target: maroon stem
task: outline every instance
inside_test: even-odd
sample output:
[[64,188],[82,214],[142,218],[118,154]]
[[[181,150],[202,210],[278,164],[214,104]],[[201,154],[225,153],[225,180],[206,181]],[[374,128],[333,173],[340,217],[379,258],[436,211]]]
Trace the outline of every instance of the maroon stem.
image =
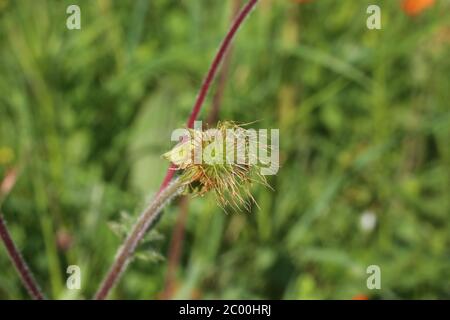
[[[175,294],[176,280],[176,274],[179,266],[182,253],[185,235],[185,226],[189,212],[189,198],[185,196],[180,199],[180,211],[178,215],[172,235],[168,255],[168,264],[165,284],[165,288],[161,296],[161,299],[169,299]],[[224,58],[218,80],[217,88],[213,98],[211,109],[208,116],[208,125],[213,126],[218,121],[220,109],[222,102],[228,78],[229,68],[231,60],[232,48],[231,44]],[[232,3],[232,11],[231,20],[235,19],[239,13],[239,12],[243,0],[234,0]]]
[[[232,49],[232,45],[228,50],[228,54],[225,56],[219,77],[218,84],[215,95],[214,94],[211,110],[208,117],[208,123],[211,127],[218,121],[219,117],[219,113],[223,98],[228,78],[229,69],[231,61]],[[236,18],[239,12],[239,9],[241,5],[242,0],[234,0],[232,4],[232,19]]]
[[[259,0],[249,0],[237,16],[222,43],[211,65],[206,77],[203,82],[192,111],[187,122],[187,128],[193,128],[194,123],[197,118],[203,104],[219,67],[225,56],[236,33],[246,18]],[[161,185],[159,192],[166,188],[169,183],[172,179],[177,167],[171,164]]]
[[6,223],[2,215],[0,213],[0,237],[4,244],[10,258],[22,281],[28,292],[33,299],[37,300],[41,300],[45,299],[45,298],[34,278],[26,263],[21,255],[19,250],[15,245],[9,232],[7,228]]
[[237,31],[242,24],[242,23],[256,4],[258,0],[250,0],[244,7],[239,14],[233,23],[230,29],[222,43],[216,56],[213,61],[205,79],[203,83],[199,94],[196,102],[187,123],[187,128],[193,128],[194,123],[197,118],[212,82],[223,59]]

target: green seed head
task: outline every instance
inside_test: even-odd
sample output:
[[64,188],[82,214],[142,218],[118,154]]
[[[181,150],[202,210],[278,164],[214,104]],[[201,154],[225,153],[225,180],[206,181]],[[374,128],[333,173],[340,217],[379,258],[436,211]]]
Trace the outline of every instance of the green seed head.
[[189,136],[168,152],[162,156],[176,165],[178,170],[182,170],[181,179],[189,186],[188,190],[195,195],[203,195],[210,191],[214,192],[218,204],[224,209],[228,206],[239,211],[243,208],[250,212],[252,203],[257,204],[250,191],[253,183],[267,184],[265,177],[260,174],[260,167],[257,161],[257,140],[256,135],[251,135],[239,125],[231,121],[219,122],[216,128],[203,131],[188,128]]

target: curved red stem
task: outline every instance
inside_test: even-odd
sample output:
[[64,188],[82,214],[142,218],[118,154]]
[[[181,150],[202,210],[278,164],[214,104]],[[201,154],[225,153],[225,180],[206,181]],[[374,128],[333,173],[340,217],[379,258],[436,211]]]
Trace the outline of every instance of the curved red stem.
[[[225,56],[227,51],[228,50],[233,39],[243,22],[259,0],[250,0],[243,8],[237,16],[222,43],[209,69],[206,77],[203,82],[195,103],[187,122],[187,127],[192,128],[197,117],[205,100],[212,83],[212,82],[216,75],[219,67]],[[175,165],[171,164],[161,185],[159,193],[167,186],[174,176],[176,169]]]

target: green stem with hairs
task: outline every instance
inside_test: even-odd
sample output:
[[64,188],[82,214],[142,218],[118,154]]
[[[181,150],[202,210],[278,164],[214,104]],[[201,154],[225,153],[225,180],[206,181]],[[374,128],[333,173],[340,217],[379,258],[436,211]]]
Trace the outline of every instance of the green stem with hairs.
[[[118,281],[121,275],[126,268],[139,242],[144,236],[147,231],[153,226],[160,216],[162,208],[173,198],[180,193],[186,183],[176,179],[172,182],[170,182],[177,168],[173,163],[169,168],[158,193],[155,198],[154,202],[143,212],[119,251],[111,268],[96,294],[95,299],[102,300],[106,298],[110,291]],[[187,127],[192,128],[195,121],[196,120],[218,70],[226,55],[227,51],[239,29],[248,16],[259,0],[248,0],[233,22],[218,50],[203,82],[191,113],[188,119]]]
[[133,228],[123,244],[119,249],[115,259],[108,273],[102,283],[95,296],[95,300],[102,300],[106,298],[111,290],[116,284],[129,263],[139,243],[146,233],[153,227],[160,217],[163,209],[170,201],[181,193],[186,183],[177,178],[158,194],[150,205],[142,212]]

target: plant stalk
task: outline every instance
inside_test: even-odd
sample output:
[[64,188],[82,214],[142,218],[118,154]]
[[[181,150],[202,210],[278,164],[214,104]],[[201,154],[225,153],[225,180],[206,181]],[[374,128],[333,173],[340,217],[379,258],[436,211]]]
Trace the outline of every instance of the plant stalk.
[[33,275],[18,249],[14,243],[10,234],[7,227],[6,222],[2,214],[0,212],[0,237],[4,244],[10,258],[16,270],[19,275],[21,280],[31,297],[36,300],[44,300],[45,298],[39,286],[35,280]]
[[[155,223],[159,217],[162,209],[168,201],[180,193],[183,187],[183,183],[178,179],[171,183],[176,170],[175,164],[171,164],[169,168],[153,203],[142,213],[134,227],[117,254],[114,262],[111,268],[96,294],[95,299],[100,300],[105,299],[118,280],[128,264],[138,244],[145,234]],[[259,0],[249,0],[236,17],[224,39],[211,65],[203,82],[192,111],[187,122],[187,127],[192,128],[203,105],[212,83],[223,60],[238,30],[258,1]]]
[[95,296],[95,300],[102,300],[106,298],[111,290],[119,280],[121,275],[126,268],[132,257],[138,245],[148,230],[149,230],[156,224],[162,213],[162,209],[175,197],[180,194],[186,184],[179,179],[176,179],[166,187],[162,192],[158,193],[152,203],[142,212],[133,228],[123,244],[119,249],[115,259],[108,273],[102,283]]
[[[214,79],[217,73],[219,67],[224,59],[229,48],[238,30],[258,1],[259,0],[249,0],[247,3],[238,14],[225,37],[213,61],[203,82],[191,113],[187,122],[187,127],[192,128],[196,120]],[[172,179],[176,170],[175,166],[171,164],[161,185],[160,192],[167,186]]]
[[[162,299],[170,299],[174,293],[176,273],[180,262],[180,258],[182,253],[185,235],[185,226],[189,212],[189,198],[185,196],[180,199],[180,211],[178,215],[172,235],[168,255],[168,264],[165,284],[165,288],[162,294]],[[232,51],[233,48],[231,44],[223,60],[221,70],[218,76],[218,83],[216,91],[213,97],[211,109],[207,118],[207,122],[210,127],[216,124],[219,118],[219,114],[228,80]],[[231,20],[233,21],[237,16],[241,7],[242,0],[233,0],[231,4],[232,10]]]

